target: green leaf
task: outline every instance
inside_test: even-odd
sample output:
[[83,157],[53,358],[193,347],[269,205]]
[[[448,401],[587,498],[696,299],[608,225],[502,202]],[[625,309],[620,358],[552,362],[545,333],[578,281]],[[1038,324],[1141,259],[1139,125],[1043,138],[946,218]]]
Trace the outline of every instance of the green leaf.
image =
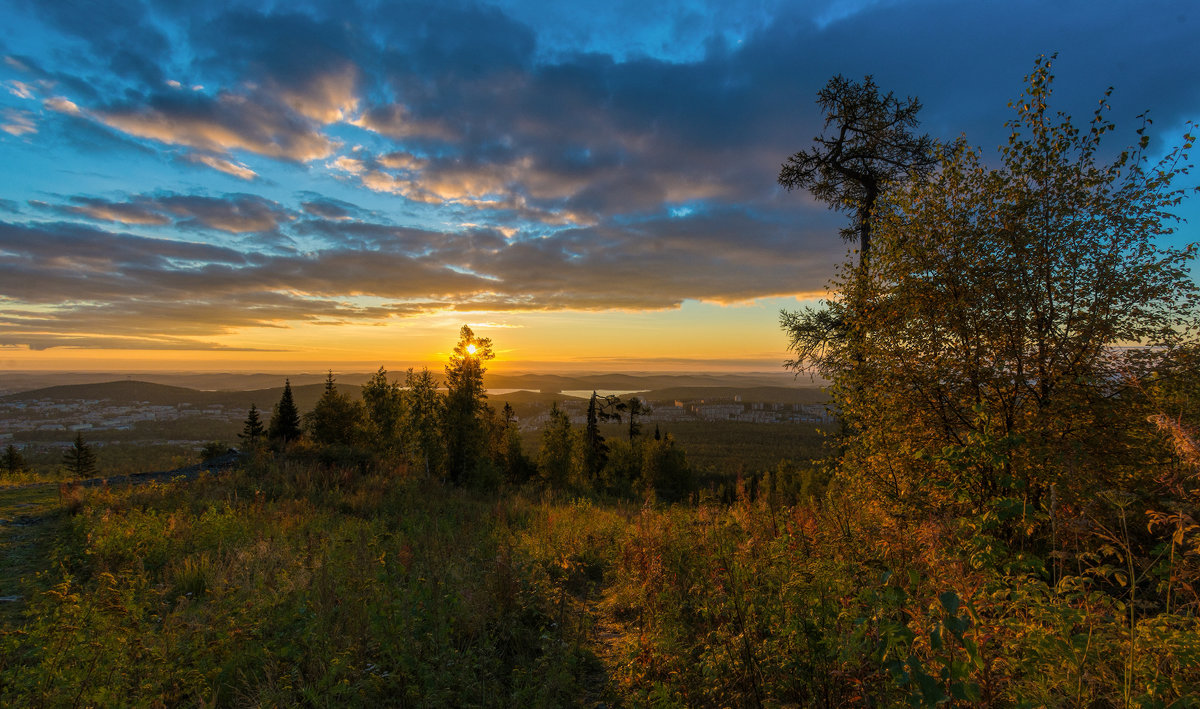
[[939,594],[939,600],[946,611],[951,614],[955,614],[960,606],[960,600],[956,592],[952,590],[948,590]]

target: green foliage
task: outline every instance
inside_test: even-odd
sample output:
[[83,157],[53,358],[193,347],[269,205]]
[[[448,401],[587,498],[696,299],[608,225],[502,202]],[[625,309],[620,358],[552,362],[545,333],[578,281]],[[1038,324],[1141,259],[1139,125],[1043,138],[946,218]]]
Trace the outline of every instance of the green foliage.
[[385,368],[381,366],[377,372],[362,386],[362,403],[365,410],[365,422],[368,435],[376,448],[386,453],[398,453],[402,447],[402,425],[406,412],[403,389],[400,384],[389,380]]
[[1039,60],[1007,126],[1012,132],[997,164],[989,164],[979,151],[960,143],[941,150],[940,169],[925,180],[907,182],[884,194],[874,218],[875,247],[869,275],[846,264],[825,312],[786,321],[798,353],[811,345],[811,330],[822,322],[839,323],[854,336],[835,341],[818,366],[834,383],[835,403],[847,424],[842,469],[868,494],[894,502],[900,511],[980,512],[996,499],[1016,496],[1037,509],[1044,508],[1052,484],[1064,501],[1075,505],[1104,488],[1148,485],[1143,439],[1147,412],[1127,382],[1163,365],[1197,324],[1198,289],[1188,270],[1194,251],[1161,246],[1158,238],[1171,232],[1182,191],[1172,185],[1184,174],[1190,137],[1156,166],[1148,165],[1146,140],[1105,164],[1101,142],[1112,129],[1104,100],[1084,128],[1051,110],[1051,61]]
[[560,610],[567,609],[543,570],[555,562],[518,549],[504,519],[523,514],[520,501],[505,504],[453,489],[429,488],[388,475],[351,476],[327,487],[327,469],[287,462],[182,486],[151,486],[123,491],[97,491],[88,496],[54,564],[58,578],[45,595],[34,600],[21,631],[0,634],[0,702],[7,706],[79,705],[320,705],[562,706],[583,694],[582,684],[595,662],[579,643],[584,627],[565,631]]
[[405,387],[407,394],[408,405],[401,426],[406,458],[428,477],[442,470],[445,457],[444,441],[441,436],[442,422],[445,415],[445,400],[437,391],[438,383],[427,369],[423,369],[419,374],[410,369],[406,373]]
[[365,441],[364,428],[365,418],[362,405],[339,391],[330,373],[325,391],[312,410],[303,416],[303,428],[311,442],[317,446],[354,448],[362,445]]
[[673,436],[669,434],[660,440],[645,441],[641,447],[642,459],[639,483],[642,493],[648,495],[652,494],[663,500],[672,501],[685,499],[694,486],[692,471],[687,462],[684,450],[675,443]]
[[551,406],[548,419],[541,431],[541,442],[538,461],[538,474],[544,484],[555,489],[564,489],[573,478],[573,456],[577,434],[572,430],[569,417],[557,407],[556,403]]

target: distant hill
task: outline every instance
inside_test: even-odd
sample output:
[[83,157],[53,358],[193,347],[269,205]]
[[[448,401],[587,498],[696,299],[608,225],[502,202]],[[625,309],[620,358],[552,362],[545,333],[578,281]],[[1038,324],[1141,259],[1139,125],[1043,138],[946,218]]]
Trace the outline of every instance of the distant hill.
[[219,403],[208,400],[212,393],[198,391],[182,387],[152,383],[143,381],[124,380],[99,383],[71,384],[52,386],[8,395],[0,398],[4,401],[38,400],[47,399],[59,401],[74,400],[100,400],[123,404],[145,401],[152,405],[174,405],[181,402],[200,403]]
[[[828,397],[817,387],[755,385],[756,377],[740,377],[746,384],[741,386],[737,375],[601,375],[591,378],[550,375],[521,375],[490,378],[488,385],[493,389],[521,389],[515,393],[489,393],[489,402],[499,410],[507,400],[514,408],[527,409],[578,398],[562,394],[561,391],[587,391],[593,389],[631,392],[645,400],[658,401],[711,399],[730,399],[740,395],[745,402],[758,401],[772,403],[822,403]],[[283,386],[249,390],[208,391],[138,380],[122,380],[97,383],[59,385],[0,396],[0,401],[30,401],[48,399],[56,401],[92,400],[123,404],[146,402],[150,405],[175,406],[181,404],[200,406],[221,405],[227,408],[248,409],[251,403],[268,414],[282,395]],[[292,386],[296,402],[301,411],[310,410],[324,391],[324,382]],[[361,396],[361,384],[348,377],[353,383],[337,380],[340,390],[355,398]]]
[[[185,403],[200,406],[219,404],[228,408],[248,408],[252,402],[260,409],[269,413],[282,394],[283,386],[247,391],[204,391],[182,387],[135,380],[123,380],[110,382],[53,386],[0,397],[0,401],[31,401],[47,399],[56,401],[91,400],[110,402],[114,404],[132,404],[140,402],[158,406],[174,406]],[[292,387],[297,406],[303,411],[312,408],[324,390],[323,382]],[[354,396],[359,396],[359,386],[346,386],[341,389]]]

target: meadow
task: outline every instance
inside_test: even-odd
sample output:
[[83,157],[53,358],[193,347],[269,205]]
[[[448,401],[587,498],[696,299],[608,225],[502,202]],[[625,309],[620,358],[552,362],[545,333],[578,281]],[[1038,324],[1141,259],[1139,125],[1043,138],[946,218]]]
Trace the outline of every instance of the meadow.
[[[285,706],[817,706],[964,705],[993,706],[1185,706],[1200,699],[1200,627],[1185,603],[1168,610],[1094,584],[1095,574],[1048,574],[1051,560],[1024,553],[968,521],[903,523],[860,507],[834,486],[816,503],[787,503],[765,482],[754,497],[742,486],[731,504],[697,494],[677,505],[572,495],[530,485],[487,491],[425,479],[402,466],[347,469],[302,459],[261,456],[226,474],[132,488],[73,489],[44,506],[37,553],[14,565],[14,527],[5,527],[5,577],[22,576],[22,615],[6,614],[0,654],[0,701],[7,706]],[[1164,578],[1153,569],[1133,581],[1150,600]]]

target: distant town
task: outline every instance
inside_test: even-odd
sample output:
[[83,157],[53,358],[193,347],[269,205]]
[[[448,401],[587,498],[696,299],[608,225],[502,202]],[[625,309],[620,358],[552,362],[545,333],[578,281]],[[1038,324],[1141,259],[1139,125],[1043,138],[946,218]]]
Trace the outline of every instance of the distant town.
[[[268,417],[281,389],[265,389],[241,391],[212,391],[134,381],[113,382],[56,386],[0,396],[0,442],[11,443],[33,450],[47,451],[68,446],[78,433],[94,444],[152,442],[196,448],[213,439],[236,445],[236,436],[252,402]],[[620,393],[622,399],[638,396],[651,410],[638,418],[642,423],[664,425],[688,422],[734,422],[777,425],[830,423],[832,416],[815,388],[764,386],[762,381],[705,382],[708,386],[649,388],[673,382],[648,379],[622,382],[626,385],[646,384],[648,390],[632,394]],[[575,424],[584,425],[590,388],[553,391],[504,388],[491,390],[489,401],[497,408],[511,402],[519,428],[525,432],[537,430],[546,422],[551,405],[556,402]],[[308,383],[295,388],[302,411],[315,402],[324,384]],[[357,378],[349,376],[338,384],[347,392],[358,392]],[[718,382],[738,386],[712,386]]]

